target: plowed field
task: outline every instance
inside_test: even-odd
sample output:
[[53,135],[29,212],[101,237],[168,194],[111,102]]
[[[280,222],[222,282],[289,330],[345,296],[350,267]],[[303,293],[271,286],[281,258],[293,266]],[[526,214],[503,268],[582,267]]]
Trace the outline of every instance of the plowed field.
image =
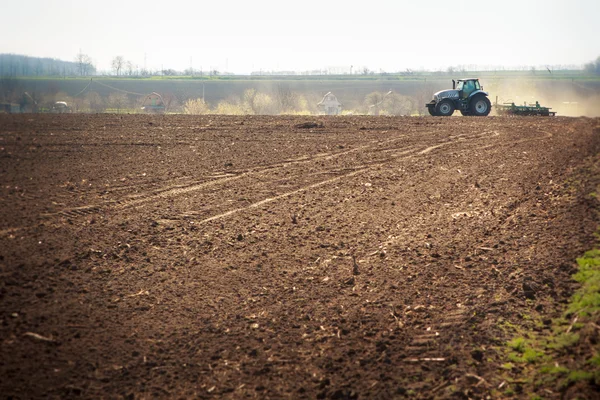
[[421,398],[493,395],[504,379],[498,372],[504,361],[496,349],[512,337],[508,326],[527,326],[531,313],[548,318],[558,315],[573,290],[574,259],[593,246],[598,217],[589,195],[597,181],[590,171],[600,143],[599,119],[490,117],[486,118],[281,117],[62,115],[0,115],[0,391],[2,397],[23,398],[152,398],[392,398],[412,395]]

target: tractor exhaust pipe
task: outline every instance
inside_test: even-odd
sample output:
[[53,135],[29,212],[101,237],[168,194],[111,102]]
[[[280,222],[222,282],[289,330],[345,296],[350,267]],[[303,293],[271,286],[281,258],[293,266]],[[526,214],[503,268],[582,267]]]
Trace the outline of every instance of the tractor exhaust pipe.
[[452,80],[453,84],[453,90],[455,90],[456,84],[455,80],[454,79]]

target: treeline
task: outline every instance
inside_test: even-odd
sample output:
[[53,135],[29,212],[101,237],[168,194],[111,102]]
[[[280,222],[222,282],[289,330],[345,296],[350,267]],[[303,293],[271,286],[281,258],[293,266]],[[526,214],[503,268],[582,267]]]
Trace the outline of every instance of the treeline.
[[[169,104],[170,112],[181,112],[194,115],[207,114],[246,115],[314,115],[323,112],[317,108],[318,98],[308,97],[292,91],[286,85],[278,85],[275,90],[268,92],[261,92],[254,89],[248,89],[240,96],[231,96],[226,100],[222,100],[215,104],[209,104],[205,102],[201,98],[191,99],[178,103],[168,96],[165,96]],[[419,100],[402,94],[390,92],[385,93],[376,91],[369,94],[352,109],[342,108],[342,114],[361,115],[408,115],[422,113]]]
[[600,57],[598,57],[595,61],[585,64],[584,69],[587,73],[600,76]]
[[[239,94],[231,94],[225,98],[213,101],[209,101],[178,91],[165,91],[160,94],[160,103],[165,107],[161,111],[168,113],[244,115],[315,115],[326,111],[318,106],[324,96],[316,92],[302,92],[294,90],[287,84],[281,83],[266,90],[258,90],[250,87]],[[99,93],[98,87],[91,86],[92,80],[83,90],[77,91],[66,90],[57,85],[42,86],[36,85],[26,88],[23,84],[23,80],[15,78],[0,78],[0,104],[19,106],[20,112],[50,112],[57,102],[66,102],[71,112],[82,113],[141,113],[145,112],[143,107],[148,106],[146,96],[113,88],[115,91]],[[384,92],[374,90],[363,97],[350,99],[345,97],[350,103],[342,104],[337,113],[358,115],[362,114],[375,115],[400,115],[423,114],[423,105],[431,95],[432,90],[430,86],[424,86],[416,94],[410,95],[390,91]]]
[[[63,76],[86,75],[92,75],[96,72],[95,68],[90,61],[85,60],[85,67],[79,62],[72,62],[49,58],[42,58],[13,54],[0,54],[0,77],[46,76]],[[84,69],[86,74],[81,74]]]

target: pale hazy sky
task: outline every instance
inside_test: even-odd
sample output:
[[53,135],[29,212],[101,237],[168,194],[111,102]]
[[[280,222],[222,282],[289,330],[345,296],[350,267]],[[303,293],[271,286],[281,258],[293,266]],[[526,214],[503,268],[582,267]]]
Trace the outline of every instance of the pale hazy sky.
[[345,0],[306,0],[302,1],[248,0],[179,1],[153,0],[138,1],[116,0],[91,1],[47,0],[0,0],[0,7],[3,17],[0,52],[73,60],[80,49],[92,58],[98,69],[109,69],[112,57],[120,55],[143,68],[145,58],[148,69],[170,68],[182,70],[190,67],[190,58],[194,68],[247,73],[253,70],[304,70],[355,66],[391,72],[407,69],[445,68],[451,65],[530,65],[583,64],[600,56],[600,0],[505,0],[489,1]]

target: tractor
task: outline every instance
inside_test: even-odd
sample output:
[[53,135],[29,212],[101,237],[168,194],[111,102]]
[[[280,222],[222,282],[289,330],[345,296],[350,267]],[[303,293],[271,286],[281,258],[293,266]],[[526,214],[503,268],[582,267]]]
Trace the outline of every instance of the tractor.
[[491,110],[491,103],[488,98],[488,93],[484,91],[477,78],[453,80],[453,89],[439,91],[433,95],[433,100],[425,105],[432,116],[451,116],[455,110],[459,110],[463,116],[487,116]]

